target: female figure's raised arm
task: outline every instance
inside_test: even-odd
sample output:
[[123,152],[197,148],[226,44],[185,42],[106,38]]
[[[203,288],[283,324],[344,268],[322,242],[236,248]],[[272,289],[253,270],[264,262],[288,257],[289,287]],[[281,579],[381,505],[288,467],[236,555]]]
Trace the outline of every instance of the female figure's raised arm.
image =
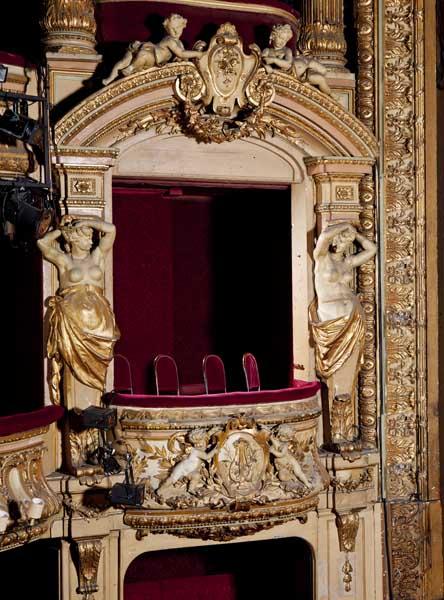
[[332,243],[334,238],[339,234],[345,231],[351,231],[354,233],[356,232],[355,228],[349,223],[338,223],[329,225],[323,230],[318,239],[314,251],[314,259],[316,260],[328,254],[329,248]]
[[349,257],[349,261],[354,268],[358,267],[364,264],[370,260],[375,256],[377,251],[377,247],[375,243],[371,241],[360,233],[356,233],[355,240],[357,240],[361,246],[362,246],[363,250],[357,254]]
[[104,256],[111,250],[115,240],[116,234],[116,228],[114,224],[103,221],[99,219],[82,219],[77,221],[72,225],[77,228],[88,227],[96,230],[101,233],[99,244],[98,246]]
[[37,240],[37,244],[44,258],[53,264],[58,267],[65,261],[66,257],[65,253],[58,248],[53,245],[53,242],[59,238],[62,234],[61,229],[55,229],[46,234],[43,238]]

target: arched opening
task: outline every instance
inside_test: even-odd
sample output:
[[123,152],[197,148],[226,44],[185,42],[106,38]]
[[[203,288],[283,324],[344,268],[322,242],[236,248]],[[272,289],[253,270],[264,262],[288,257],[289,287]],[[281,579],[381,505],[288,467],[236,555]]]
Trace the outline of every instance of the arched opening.
[[[314,561],[310,546],[306,541],[299,538],[281,538],[281,539],[223,545],[165,550],[142,554],[131,563],[126,572],[124,583],[124,600],[236,600],[280,598],[298,598],[298,600],[312,600],[314,596]],[[260,576],[251,576],[254,572]]]
[[[202,360],[205,354],[214,353],[221,355],[226,365],[228,389],[240,390],[245,388],[241,359],[246,351],[255,353],[260,366],[263,388],[286,388],[291,377],[292,351],[291,194],[289,185],[269,185],[265,187],[246,183],[235,187],[231,184],[186,184],[182,181],[154,184],[147,180],[118,179],[113,184],[113,219],[118,231],[114,252],[114,306],[118,322],[123,334],[116,350],[129,358],[132,367],[134,388],[137,393],[150,392],[149,377],[155,354],[170,354],[176,358],[182,384],[202,383]],[[116,363],[115,379],[117,387],[125,378],[124,365]]]

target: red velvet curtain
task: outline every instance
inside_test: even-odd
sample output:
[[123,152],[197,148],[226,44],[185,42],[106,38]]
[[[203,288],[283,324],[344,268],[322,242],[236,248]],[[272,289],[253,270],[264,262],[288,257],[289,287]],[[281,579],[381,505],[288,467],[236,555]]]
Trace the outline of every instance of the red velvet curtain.
[[245,542],[205,547],[148,552],[137,557],[130,565],[125,575],[124,588],[124,600],[248,600],[252,598],[267,600],[275,598],[294,598],[300,600],[313,600],[313,562],[310,547],[305,541],[297,538],[284,539],[255,542]]

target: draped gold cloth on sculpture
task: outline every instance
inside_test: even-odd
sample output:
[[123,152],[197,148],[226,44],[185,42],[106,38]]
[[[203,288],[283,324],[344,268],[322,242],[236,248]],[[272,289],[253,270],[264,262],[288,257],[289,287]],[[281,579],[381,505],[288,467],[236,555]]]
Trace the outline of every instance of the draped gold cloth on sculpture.
[[309,307],[309,315],[312,332],[315,343],[316,370],[322,378],[327,379],[337,371],[348,359],[357,347],[359,350],[357,365],[361,364],[364,346],[365,326],[363,311],[359,301],[354,302],[354,308],[350,315],[320,322],[317,313],[317,299],[313,299]]
[[51,365],[51,389],[54,402],[60,403],[60,393],[59,388],[61,372],[64,365],[68,367],[76,379],[87,386],[101,390],[104,389],[107,368],[113,356],[113,348],[120,335],[111,307],[104,295],[101,288],[88,284],[80,284],[66,288],[50,298],[48,304],[49,332],[47,342],[47,352]]

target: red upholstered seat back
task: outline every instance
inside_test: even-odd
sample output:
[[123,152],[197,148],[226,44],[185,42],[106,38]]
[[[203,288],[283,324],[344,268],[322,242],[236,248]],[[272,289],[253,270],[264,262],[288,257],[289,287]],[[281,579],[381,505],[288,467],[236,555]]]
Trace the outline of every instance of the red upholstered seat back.
[[160,354],[155,357],[154,361],[154,365],[156,388],[157,395],[165,394],[172,395],[179,395],[179,382],[177,366],[174,358],[168,355]]
[[204,356],[203,365],[203,371],[206,393],[209,394],[226,392],[226,381],[224,364],[222,360],[219,356],[212,354]]
[[128,393],[133,394],[134,392],[132,374],[131,365],[127,357],[119,353],[115,353],[113,358],[115,366],[119,362],[122,367],[122,371],[126,372],[126,378],[122,381],[118,381],[115,375],[114,389],[120,393]]
[[253,354],[249,353],[245,353],[243,356],[242,361],[246,382],[246,386],[248,391],[260,391],[260,379],[258,367],[256,359]]

